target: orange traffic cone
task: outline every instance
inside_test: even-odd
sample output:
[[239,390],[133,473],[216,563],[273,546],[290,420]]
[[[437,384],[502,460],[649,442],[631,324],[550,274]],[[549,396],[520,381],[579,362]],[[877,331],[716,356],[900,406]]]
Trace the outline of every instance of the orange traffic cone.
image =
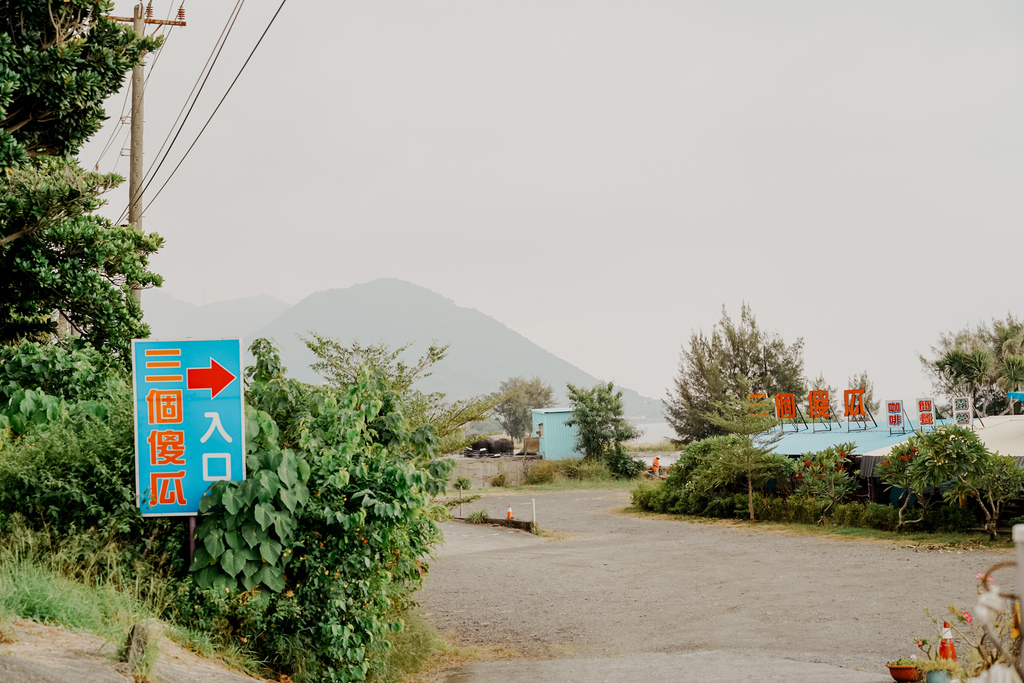
[[951,629],[948,622],[944,622],[939,647],[939,658],[956,661],[957,657],[954,642],[952,636]]
[[509,504],[508,508],[507,517],[508,521],[513,519],[513,515],[511,506]]

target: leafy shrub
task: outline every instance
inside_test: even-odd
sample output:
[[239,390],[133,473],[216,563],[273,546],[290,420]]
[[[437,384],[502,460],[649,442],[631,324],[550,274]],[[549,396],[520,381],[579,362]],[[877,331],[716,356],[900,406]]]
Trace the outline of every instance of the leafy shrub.
[[68,348],[32,342],[24,342],[16,346],[0,346],[0,399],[7,400],[15,390],[30,388],[68,401],[97,400],[109,398],[121,390],[128,377],[125,367],[109,354],[105,354],[91,348],[78,345]]
[[605,461],[607,468],[615,477],[623,479],[635,479],[644,471],[645,467],[644,463],[632,458],[621,443],[616,442],[609,450],[605,457]]
[[467,477],[461,476],[456,479],[455,488],[458,489],[467,490],[472,489],[472,481]]
[[[946,505],[926,511],[923,524],[926,529],[941,532],[962,532],[976,527],[981,523],[976,509],[968,506]],[[1017,518],[1022,520],[1015,523],[1024,523],[1024,518]],[[1014,520],[1009,521],[1012,527]]]
[[490,482],[491,487],[508,487],[508,477],[506,472],[502,471],[491,477]]
[[659,489],[664,485],[663,482],[656,484],[652,482],[640,481],[634,487],[631,491],[631,505],[635,508],[648,511],[661,511],[655,509],[653,501],[657,496]]
[[835,505],[832,509],[828,517],[828,522],[834,526],[851,527],[856,528],[865,526],[865,520],[866,508],[862,503],[850,503]]
[[1020,516],[1009,519],[1007,523],[1011,528],[1018,524],[1024,524],[1024,516]]
[[195,584],[186,600],[217,609],[210,616],[194,615],[200,626],[212,619],[223,626],[222,632],[245,638],[259,656],[297,681],[362,680],[386,646],[386,634],[402,628],[396,617],[410,605],[410,594],[421,584],[425,566],[421,560],[442,537],[434,520],[442,514],[430,498],[443,492],[453,462],[436,458],[436,443],[429,426],[408,430],[397,398],[379,373],[364,372],[347,390],[308,386],[286,378],[275,348],[263,339],[249,347],[257,366],[248,369],[247,454],[250,478],[242,482],[217,482],[200,504],[208,515],[196,532],[204,553],[197,552],[193,565]]
[[[103,547],[112,544],[120,549],[117,558],[101,554],[103,571],[127,571],[140,560],[152,569],[167,563],[160,571],[182,572],[181,549],[185,536],[181,523],[170,519],[142,520],[135,498],[135,460],[133,408],[126,373],[93,351],[70,351],[28,343],[0,350],[0,357],[11,374],[3,376],[0,403],[0,423],[17,427],[11,431],[0,427],[0,531],[15,513],[22,516],[29,529],[49,531],[60,544],[77,548],[83,562]],[[33,369],[38,369],[39,384],[31,384]]]
[[823,522],[833,507],[841,503],[859,487],[852,466],[852,459],[855,447],[855,443],[842,443],[818,452],[805,454],[796,464],[794,477],[797,494],[816,498],[825,502],[819,522]]
[[864,521],[865,528],[872,528],[885,531],[896,531],[898,524],[898,510],[888,505],[883,505],[875,503],[869,503],[865,506]]

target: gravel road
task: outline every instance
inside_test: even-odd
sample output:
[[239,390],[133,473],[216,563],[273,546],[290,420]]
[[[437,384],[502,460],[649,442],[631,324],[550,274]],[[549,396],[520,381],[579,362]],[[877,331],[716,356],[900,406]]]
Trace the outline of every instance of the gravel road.
[[[916,653],[911,638],[930,634],[924,607],[940,614],[948,604],[974,609],[976,573],[1000,561],[1013,560],[1012,552],[923,550],[887,542],[871,542],[748,530],[744,525],[697,524],[671,519],[639,518],[617,513],[630,502],[626,491],[571,491],[552,493],[493,493],[474,504],[498,516],[511,504],[517,518],[530,519],[530,498],[536,499],[538,522],[542,528],[562,532],[563,539],[553,540],[503,528],[450,522],[444,525],[446,540],[418,597],[430,621],[463,644],[504,645],[528,658],[611,658],[650,653],[673,655],[715,651],[748,658],[769,657],[882,673],[886,661]],[[1017,589],[1010,570],[997,575],[1009,590]]]

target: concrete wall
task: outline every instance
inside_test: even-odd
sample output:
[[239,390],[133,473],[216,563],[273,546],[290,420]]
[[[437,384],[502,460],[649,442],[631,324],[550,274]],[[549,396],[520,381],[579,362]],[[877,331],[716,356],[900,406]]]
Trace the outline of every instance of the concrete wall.
[[479,488],[490,487],[490,479],[501,472],[505,472],[509,486],[521,485],[530,469],[538,461],[535,457],[528,459],[521,457],[485,458],[473,458],[455,457],[456,467],[449,479],[449,489],[454,488],[454,483],[459,476],[471,479],[473,488]]

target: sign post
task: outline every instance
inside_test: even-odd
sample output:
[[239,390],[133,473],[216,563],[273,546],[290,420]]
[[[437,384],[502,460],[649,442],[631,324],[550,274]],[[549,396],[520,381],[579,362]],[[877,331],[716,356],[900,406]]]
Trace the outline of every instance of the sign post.
[[[241,339],[164,341],[133,340],[133,384],[135,415],[137,503],[144,517],[181,516],[196,517],[200,500],[212,483],[223,480],[245,480],[244,404],[241,377]],[[194,518],[188,526],[194,530]]]

